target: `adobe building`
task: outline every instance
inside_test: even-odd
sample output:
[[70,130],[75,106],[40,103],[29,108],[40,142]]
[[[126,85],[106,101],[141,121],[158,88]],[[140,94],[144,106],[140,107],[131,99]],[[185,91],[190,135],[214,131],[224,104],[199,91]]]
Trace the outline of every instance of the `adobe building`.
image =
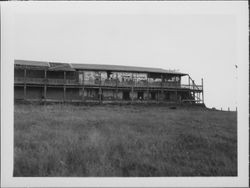
[[[78,64],[60,63],[36,61],[19,60],[15,60],[14,65],[14,97],[15,101],[31,101],[54,102],[86,102],[113,103],[118,102],[139,103],[156,103],[204,103],[203,90],[203,80],[201,85],[197,85],[188,74],[156,68],[151,68],[127,66],[109,65],[85,64]],[[184,76],[188,76],[188,83],[184,84],[181,81]]]

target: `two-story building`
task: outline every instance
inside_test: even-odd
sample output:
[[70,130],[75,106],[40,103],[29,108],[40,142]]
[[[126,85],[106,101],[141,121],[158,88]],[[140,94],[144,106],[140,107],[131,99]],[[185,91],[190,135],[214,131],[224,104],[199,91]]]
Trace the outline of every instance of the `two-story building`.
[[[195,83],[189,75],[185,73],[157,68],[151,68],[128,66],[108,65],[86,64],[78,64],[62,63],[35,61],[19,60],[15,60],[14,67],[14,100],[36,101],[69,102],[132,102],[145,102],[188,103],[204,103],[203,94],[203,81],[201,85],[196,85]],[[187,76],[188,83],[184,84],[182,82],[182,77]]]

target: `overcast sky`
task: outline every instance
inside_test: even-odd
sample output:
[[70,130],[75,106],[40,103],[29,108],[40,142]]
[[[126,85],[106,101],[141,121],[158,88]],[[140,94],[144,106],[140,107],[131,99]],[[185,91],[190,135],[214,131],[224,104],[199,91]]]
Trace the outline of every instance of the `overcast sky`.
[[209,107],[236,109],[236,69],[235,65],[239,64],[237,50],[237,16],[226,11],[234,8],[226,6],[221,10],[226,10],[224,14],[220,9],[216,13],[213,6],[209,6],[205,11],[200,10],[201,7],[193,6],[190,2],[187,7],[188,11],[183,11],[183,8],[172,4],[165,5],[149,6],[128,5],[124,6],[107,6],[89,7],[82,3],[70,4],[43,4],[39,6],[35,4],[28,4],[16,6],[12,11],[13,21],[11,25],[13,31],[13,44],[14,48],[13,55],[14,59],[63,62],[76,63],[84,63],[126,65],[150,67],[155,67],[167,69],[177,69],[181,72],[188,73],[194,79],[197,84],[201,84],[201,78],[204,78],[205,103]]

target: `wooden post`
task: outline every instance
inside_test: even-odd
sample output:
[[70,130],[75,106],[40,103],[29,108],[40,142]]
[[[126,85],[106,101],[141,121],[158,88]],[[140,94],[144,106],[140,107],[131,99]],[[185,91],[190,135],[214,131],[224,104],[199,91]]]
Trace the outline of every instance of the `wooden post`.
[[26,100],[26,84],[24,84],[24,100]]
[[63,88],[63,102],[67,101],[66,100],[66,85],[64,85]]
[[147,101],[149,101],[149,85],[148,76],[149,74],[147,72]]
[[25,66],[24,73],[24,101],[26,98],[26,75],[27,75],[26,71],[26,67]]
[[131,98],[133,104],[134,98],[134,81],[133,72],[132,75],[132,83],[131,94]]
[[189,90],[190,88],[190,76],[188,74],[188,80]]
[[64,82],[63,91],[64,89],[63,94],[63,102],[67,101],[66,100],[66,71],[64,71]]
[[101,82],[101,72],[99,72],[99,101],[100,105],[102,101],[102,95]]
[[45,78],[44,87],[44,99],[46,102],[47,94],[47,71],[45,68],[44,73],[44,80]]
[[204,88],[203,81],[203,77],[201,81],[202,83],[202,102],[204,105],[204,89],[203,86]]
[[116,73],[116,88],[115,92],[116,100],[118,100],[118,73]]
[[82,72],[83,77],[82,84],[82,101],[84,101],[85,100],[84,95],[84,88],[85,90],[84,85],[84,72]]
[[163,93],[164,93],[163,88],[163,74],[161,74],[161,100],[163,101],[164,100]]
[[99,101],[100,105],[102,101],[102,90],[100,86],[99,88]]
[[24,83],[26,83],[26,75],[27,77],[26,66],[24,69]]
[[178,99],[177,90],[175,90],[175,97],[177,103],[178,101]]

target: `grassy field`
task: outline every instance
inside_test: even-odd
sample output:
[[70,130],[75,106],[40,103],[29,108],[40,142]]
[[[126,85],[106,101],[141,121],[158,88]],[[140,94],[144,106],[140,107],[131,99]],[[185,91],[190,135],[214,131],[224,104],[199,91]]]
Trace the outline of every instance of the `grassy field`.
[[174,109],[164,106],[91,106],[53,105],[44,106],[34,105],[15,105],[14,116],[14,176],[68,176],[72,177],[76,176],[125,177],[131,176],[135,177],[158,176],[237,176],[237,117],[235,112],[225,112],[208,110],[204,108],[188,108],[178,107]]

